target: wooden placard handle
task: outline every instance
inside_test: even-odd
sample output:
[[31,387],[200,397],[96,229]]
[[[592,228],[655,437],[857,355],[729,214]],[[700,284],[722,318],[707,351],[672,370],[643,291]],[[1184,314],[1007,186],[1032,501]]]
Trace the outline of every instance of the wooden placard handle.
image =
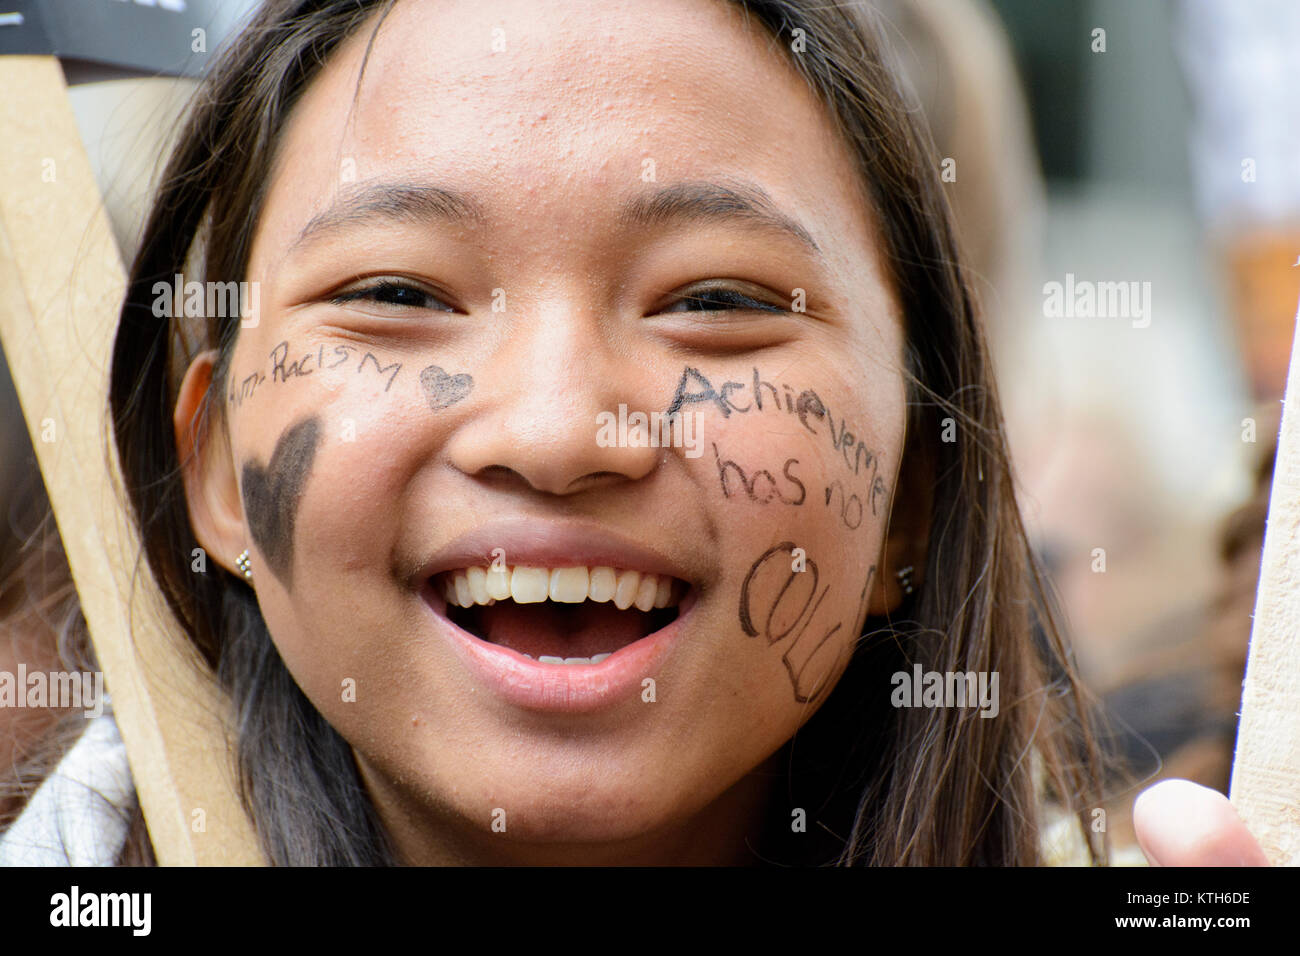
[[1230,792],[1231,801],[1273,865],[1300,865],[1300,336],[1294,336],[1271,491],[1261,569],[1244,688]]
[[114,486],[120,484],[107,409],[109,356],[126,279],[68,97],[60,63],[51,56],[2,56],[0,64],[0,334],[82,606],[106,682],[158,861],[164,865],[264,863],[251,825],[236,796],[225,697],[173,621],[143,561],[137,574],[138,538]]

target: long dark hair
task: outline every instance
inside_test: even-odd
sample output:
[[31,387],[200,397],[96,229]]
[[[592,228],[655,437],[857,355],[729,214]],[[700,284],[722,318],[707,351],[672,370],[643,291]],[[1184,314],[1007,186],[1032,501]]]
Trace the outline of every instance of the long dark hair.
[[[849,669],[821,709],[783,751],[784,791],[764,851],[778,861],[901,864],[1031,864],[1039,862],[1040,811],[1045,796],[1075,814],[1094,859],[1105,851],[1090,840],[1083,813],[1100,805],[1101,760],[1090,725],[1087,702],[1020,519],[996,393],[974,295],[965,275],[930,141],[899,88],[867,8],[792,0],[731,0],[770,33],[821,100],[857,163],[907,329],[908,413],[904,476],[922,476],[924,488],[900,481],[899,493],[932,496],[929,544],[917,591],[889,621],[870,620]],[[172,429],[176,376],[190,358],[178,340],[176,324],[153,316],[153,284],[184,272],[215,282],[242,281],[278,137],[299,97],[339,43],[369,23],[376,31],[394,0],[271,0],[219,59],[201,87],[156,196],[131,273],[112,358],[111,409],[121,466],[147,560],[178,622],[229,691],[236,717],[239,772],[243,797],[269,860],[277,864],[383,864],[395,858],[356,771],[350,747],[301,693],[276,651],[249,585],[224,571],[191,572],[192,535]],[[915,662],[937,671],[998,672],[1003,704],[997,720],[960,708],[894,709],[884,676]],[[220,351],[199,427],[221,427],[229,360],[239,327],[234,318],[204,323],[198,345]],[[790,805],[807,808],[809,840],[789,840]],[[939,439],[949,417],[958,440]]]

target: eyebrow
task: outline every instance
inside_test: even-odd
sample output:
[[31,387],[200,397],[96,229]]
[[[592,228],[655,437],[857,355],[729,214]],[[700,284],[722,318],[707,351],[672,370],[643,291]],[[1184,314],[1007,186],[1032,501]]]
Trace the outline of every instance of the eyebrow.
[[766,191],[756,184],[736,181],[727,184],[707,181],[687,181],[666,186],[650,194],[635,196],[625,204],[620,217],[622,224],[649,227],[674,223],[692,223],[705,224],[738,222],[791,237],[819,257],[823,253],[807,229],[796,220],[779,209]]
[[455,225],[482,222],[485,218],[482,208],[467,196],[452,190],[434,186],[382,182],[363,185],[315,216],[306,224],[290,247],[290,251],[324,234],[377,218],[396,222],[417,223],[440,221]]
[[[633,196],[621,207],[618,220],[623,227],[651,227],[675,224],[699,224],[738,223],[790,237],[820,258],[823,253],[807,229],[791,216],[781,211],[766,191],[755,183],[732,180],[726,182],[686,181],[664,186],[650,193]],[[309,220],[290,247],[290,251],[324,234],[377,218],[406,223],[442,222],[451,225],[482,224],[487,218],[483,207],[469,195],[443,187],[399,183],[381,182],[364,184]]]

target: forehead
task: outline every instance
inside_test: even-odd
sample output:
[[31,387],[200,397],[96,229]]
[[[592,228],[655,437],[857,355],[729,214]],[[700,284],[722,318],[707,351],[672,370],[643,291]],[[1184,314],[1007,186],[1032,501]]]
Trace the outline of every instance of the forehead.
[[497,224],[515,223],[530,236],[562,242],[595,226],[617,197],[634,195],[649,183],[739,179],[756,184],[802,223],[824,247],[869,246],[870,229],[852,160],[820,102],[786,59],[780,43],[733,4],[717,0],[400,0],[378,30],[366,60],[373,22],[344,44],[297,104],[280,145],[263,226],[281,249],[328,204],[352,178],[428,182],[474,194]]

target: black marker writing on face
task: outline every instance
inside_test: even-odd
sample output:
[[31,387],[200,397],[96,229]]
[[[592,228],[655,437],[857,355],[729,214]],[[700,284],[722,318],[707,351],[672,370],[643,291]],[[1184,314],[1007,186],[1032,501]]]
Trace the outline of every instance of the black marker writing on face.
[[[877,498],[886,491],[878,472],[880,459],[848,427],[845,419],[840,419],[837,430],[834,415],[813,389],[805,389],[797,394],[790,386],[782,384],[781,389],[763,379],[757,367],[752,368],[752,381],[747,383],[726,381],[717,390],[703,373],[693,367],[685,367],[666,414],[671,415],[681,410],[685,405],[704,402],[713,404],[726,419],[732,414],[766,413],[795,415],[810,434],[821,435],[816,423],[824,421],[827,425],[826,436],[849,470],[856,476],[869,469],[870,503],[873,515],[877,513]],[[732,393],[743,395],[749,389],[747,401],[742,404]]]
[[[819,572],[815,562],[798,551],[793,542],[784,542],[769,549],[753,563],[741,587],[738,622],[748,636],[765,638],[769,646],[783,642],[794,633],[794,639],[781,655],[797,702],[808,703],[819,698],[829,688],[829,678],[843,651],[830,640],[843,626],[842,621],[831,624],[823,617],[819,624],[813,624],[831,588],[827,584],[818,594]],[[856,612],[861,614],[875,568],[872,564]],[[766,615],[761,617],[761,625],[755,623],[755,609],[766,607]],[[804,569],[794,570],[801,557]]]
[[241,407],[244,401],[251,398],[255,394],[257,387],[266,382],[266,374],[259,372],[253,372],[239,382],[238,389],[232,384],[229,391],[228,400],[236,408]]
[[[333,369],[354,359],[354,354],[362,351],[355,346],[346,344],[336,344],[328,349],[321,343],[315,351],[309,351],[293,361],[288,361],[291,347],[287,339],[277,344],[270,353],[272,382],[286,382],[293,378],[308,376],[321,369]],[[384,391],[388,391],[402,366],[399,361],[383,366],[372,352],[366,350],[357,361],[356,371],[360,375],[370,364],[378,375],[389,374]]]
[[252,460],[244,464],[242,478],[242,492],[245,509],[253,539],[270,569],[287,588],[292,582],[294,528],[298,506],[312,466],[320,436],[319,418],[312,416],[293,425],[280,436],[267,468]]
[[848,493],[838,479],[825,488],[825,500],[827,507],[832,507],[835,490],[840,492],[839,516],[847,529],[855,530],[861,526],[863,518],[863,505],[857,495]]
[[449,375],[440,366],[432,365],[424,369],[420,375],[420,382],[431,409],[438,410],[453,405],[468,395],[473,386],[473,377],[466,373],[459,373],[455,375]]
[[[792,471],[792,467],[799,465],[798,459],[788,458],[783,465],[783,473],[787,481],[798,488],[797,494],[790,488],[784,494],[772,473],[762,468],[747,476],[743,467],[733,460],[721,458],[716,442],[712,444],[719,472],[719,478],[724,496],[729,498],[742,489],[749,500],[764,505],[775,498],[783,503],[795,506],[802,505],[807,496],[805,486]],[[730,478],[733,474],[738,479],[739,489],[733,489]]]
[[[275,384],[283,384],[295,379],[310,376],[319,370],[333,369],[350,362],[356,362],[356,374],[361,374],[369,367],[380,376],[388,376],[383,391],[388,392],[403,365],[398,361],[384,366],[373,352],[360,350],[356,345],[338,344],[332,346],[318,345],[315,351],[308,351],[290,362],[291,344],[285,340],[277,344],[268,355],[271,362],[269,380]],[[253,396],[259,387],[268,381],[267,373],[259,370],[251,373],[231,386],[228,393],[228,400],[236,409]]]

